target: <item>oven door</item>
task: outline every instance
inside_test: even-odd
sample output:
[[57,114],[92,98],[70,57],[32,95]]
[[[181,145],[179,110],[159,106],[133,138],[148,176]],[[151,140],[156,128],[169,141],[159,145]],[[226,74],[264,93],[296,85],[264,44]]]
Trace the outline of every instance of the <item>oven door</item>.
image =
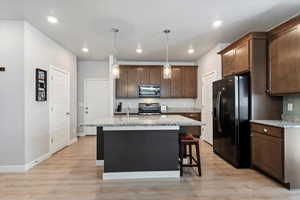
[[139,97],[142,98],[159,98],[160,96],[160,86],[158,85],[140,85],[139,88]]

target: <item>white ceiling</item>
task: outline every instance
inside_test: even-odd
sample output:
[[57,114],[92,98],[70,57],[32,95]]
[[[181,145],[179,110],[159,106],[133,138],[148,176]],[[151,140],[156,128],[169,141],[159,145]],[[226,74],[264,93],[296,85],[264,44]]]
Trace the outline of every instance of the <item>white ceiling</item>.
[[[165,37],[162,32],[166,27],[172,30],[170,42],[170,61],[195,61],[217,43],[230,42],[250,31],[265,31],[300,12],[300,0],[294,0],[22,0],[0,0],[0,19],[25,19],[59,43],[77,55],[80,60],[105,60],[112,51],[112,40],[113,36],[109,29],[117,26],[120,30],[118,44],[118,52],[117,56],[119,60],[130,60],[157,61],[165,59]],[[47,15],[53,15],[59,19],[59,24],[53,25],[46,21]],[[224,20],[223,26],[217,29],[212,27],[212,22],[218,19]],[[144,50],[143,54],[137,54],[135,50],[139,42]],[[187,50],[192,44],[196,51],[193,55],[188,55]],[[89,48],[89,52],[84,54],[81,50],[82,46]]]

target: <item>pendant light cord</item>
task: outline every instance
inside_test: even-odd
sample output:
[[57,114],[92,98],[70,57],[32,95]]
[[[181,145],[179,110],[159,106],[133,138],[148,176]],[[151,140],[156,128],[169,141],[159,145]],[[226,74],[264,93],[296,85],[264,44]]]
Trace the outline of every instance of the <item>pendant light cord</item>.
[[113,53],[115,57],[117,52],[117,46],[116,48],[117,44],[116,46],[117,40],[117,35],[119,31],[119,29],[115,28],[112,29],[112,30],[114,33],[113,50]]
[[170,31],[171,30],[167,29],[165,30],[164,31],[165,35],[166,33],[166,64],[169,65],[169,37]]
[[169,63],[169,36],[167,32],[166,35],[166,44],[167,42],[166,47],[166,54],[167,58],[166,59],[168,65]]

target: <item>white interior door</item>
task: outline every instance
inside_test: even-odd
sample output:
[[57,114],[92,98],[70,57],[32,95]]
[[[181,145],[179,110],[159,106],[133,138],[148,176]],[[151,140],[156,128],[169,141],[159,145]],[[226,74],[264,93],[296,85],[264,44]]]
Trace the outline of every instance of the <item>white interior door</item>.
[[203,74],[202,81],[202,121],[207,125],[202,127],[202,136],[205,141],[211,144],[213,144],[213,96],[213,87],[212,83],[216,80],[216,72],[212,72],[204,75]]
[[69,85],[69,74],[53,67],[50,67],[50,91],[49,95],[50,103],[50,153],[54,153],[60,150],[69,144],[70,130],[69,126],[70,122],[70,113],[69,103],[70,99],[69,96],[70,92]]
[[[94,80],[85,80],[84,103],[84,123],[88,123],[93,122],[98,119],[103,117],[107,117],[110,116],[110,100],[109,85],[109,81],[107,80],[101,80],[96,79]],[[96,128],[94,127],[84,127],[84,131],[85,135],[96,135]]]

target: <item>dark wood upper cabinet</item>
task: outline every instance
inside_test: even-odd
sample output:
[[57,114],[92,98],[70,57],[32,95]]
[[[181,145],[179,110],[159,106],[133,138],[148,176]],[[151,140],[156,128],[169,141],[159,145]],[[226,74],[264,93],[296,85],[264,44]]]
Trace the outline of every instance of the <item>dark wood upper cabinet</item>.
[[182,68],[183,72],[183,97],[186,98],[197,98],[197,78],[198,68],[194,66],[190,66]]
[[235,70],[235,62],[234,64],[235,58],[235,50],[231,50],[227,52],[222,55],[222,61],[223,73],[223,77],[228,76],[234,74]]
[[251,32],[242,37],[228,46],[224,49],[219,52],[222,59],[223,77],[231,75],[245,75],[249,76],[250,82],[250,91],[251,113],[251,119],[280,119],[282,112],[282,97],[272,97],[267,93],[268,87],[268,64],[267,60],[268,46],[268,34],[265,32]]
[[138,86],[147,84],[160,85],[161,87],[161,98],[197,98],[197,66],[172,66],[172,75],[171,79],[163,79],[163,66],[120,66],[120,78],[116,80],[116,98],[138,98]]
[[139,67],[139,66],[136,67],[137,73],[137,79],[138,85],[142,85],[149,84],[149,68],[142,66]]
[[242,73],[247,72],[250,70],[250,40],[249,42],[250,38],[249,36],[243,40],[239,41],[235,44],[233,46],[232,44],[230,48],[224,50],[220,53],[222,56],[222,61],[223,77],[229,76],[230,75]]
[[127,97],[130,98],[138,98],[138,88],[139,82],[138,71],[137,67],[129,67],[127,71],[127,79],[128,77],[127,84]]
[[244,72],[249,71],[250,66],[250,62],[249,45],[249,41],[243,42],[240,46],[236,47],[235,52],[235,56],[234,60],[235,66],[235,73],[240,73]]
[[119,98],[127,98],[127,90],[128,72],[127,68],[123,67],[120,67],[120,75],[119,79],[116,80],[116,97]]
[[171,79],[164,79],[161,75],[161,97],[164,98],[170,98],[171,96]]
[[275,31],[270,33],[269,48],[269,85],[270,94],[275,95],[279,95],[298,93],[300,92],[300,37],[300,29],[298,24],[297,26],[289,27],[283,26],[281,30],[277,32]]
[[149,69],[149,84],[152,84],[157,85],[161,84],[162,72],[162,67],[158,66],[155,66],[147,68]]
[[180,98],[184,97],[183,96],[183,69],[180,67],[172,67],[172,71],[171,86],[171,97]]

